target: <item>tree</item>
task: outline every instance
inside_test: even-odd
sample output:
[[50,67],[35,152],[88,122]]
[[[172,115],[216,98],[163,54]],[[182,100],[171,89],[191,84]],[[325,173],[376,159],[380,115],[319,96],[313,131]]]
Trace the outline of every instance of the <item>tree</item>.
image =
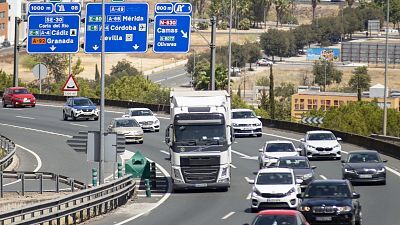
[[283,31],[275,29],[269,29],[268,32],[261,34],[260,40],[261,46],[264,51],[265,54],[270,55],[272,56],[272,60],[274,60],[274,56],[284,57],[285,56],[289,55],[292,50],[290,49],[292,45],[290,42],[295,39],[292,39],[288,36],[290,35],[288,31]]
[[125,76],[137,76],[142,74],[128,61],[124,59],[120,61],[114,66],[112,66],[110,75],[107,75],[105,81],[106,85],[109,85],[116,81],[117,79],[122,77]]
[[303,48],[311,43],[313,43],[312,42],[314,38],[312,28],[310,25],[301,25],[292,30],[292,32],[294,37],[296,49],[298,50],[303,49]]
[[311,0],[312,8],[312,22],[315,23],[315,10],[317,6],[317,4],[321,1],[319,0]]
[[[211,75],[209,63],[206,61],[202,61],[201,64],[197,70],[196,74],[196,78],[194,83],[196,91],[197,90],[207,90],[211,87],[210,82],[211,78],[210,80]],[[227,69],[220,64],[216,64],[215,77],[215,86],[216,90],[222,90],[227,88],[228,82],[227,76],[228,72]]]
[[363,29],[363,22],[360,18],[359,13],[359,9],[353,8],[348,7],[343,10],[343,29],[344,33],[350,35],[350,38],[352,38],[352,34],[356,31]]
[[354,72],[353,70],[353,75],[349,81],[348,85],[350,86],[353,91],[357,90],[358,96],[358,100],[361,101],[361,95],[362,91],[368,89],[370,86],[371,81],[371,77],[369,76],[367,67],[365,66],[361,66],[363,67],[357,67]]
[[276,13],[277,20],[276,23],[276,27],[278,27],[278,23],[281,23],[282,25],[282,18],[293,2],[292,0],[274,0],[274,2]]
[[82,64],[81,58],[80,60],[79,56],[75,64],[75,65],[72,66],[72,75],[76,76],[77,75],[84,71],[84,67],[80,64]]
[[320,42],[322,46],[327,46],[339,41],[342,33],[342,26],[341,19],[338,17],[323,17],[325,18],[320,18],[318,21],[318,25],[317,25],[313,27],[316,41]]
[[34,55],[34,61],[42,63],[46,66],[49,72],[49,77],[55,79],[53,80],[57,83],[61,81],[65,81],[67,76],[68,60],[68,59],[67,55],[63,54],[36,54],[38,55]]
[[325,85],[325,70],[326,72],[326,84],[329,85],[333,83],[333,82],[340,83],[342,79],[343,72],[335,68],[333,62],[329,62],[325,60],[323,61],[318,61],[314,63],[313,69],[313,73],[315,78],[315,82],[319,85]]
[[269,86],[269,82],[270,84],[268,77],[264,76],[263,76],[257,80],[256,83],[257,86]]
[[248,49],[244,47],[244,46],[237,43],[232,43],[232,65],[234,65],[237,67],[245,67],[245,65],[249,58],[249,53]]
[[2,90],[2,91],[6,88],[13,86],[13,78],[11,74],[7,74],[6,72],[1,69],[0,70],[0,90]]
[[281,97],[283,101],[284,100],[290,100],[292,95],[296,93],[296,91],[295,87],[293,83],[288,83],[282,82],[279,86],[275,88],[275,95]]
[[96,64],[95,69],[95,81],[98,82],[100,81],[100,75],[98,67],[98,64]]
[[261,48],[258,42],[252,42],[246,41],[243,46],[243,48],[247,50],[248,53],[248,57],[247,62],[250,63],[250,70],[251,68],[252,63],[256,62],[261,56]]

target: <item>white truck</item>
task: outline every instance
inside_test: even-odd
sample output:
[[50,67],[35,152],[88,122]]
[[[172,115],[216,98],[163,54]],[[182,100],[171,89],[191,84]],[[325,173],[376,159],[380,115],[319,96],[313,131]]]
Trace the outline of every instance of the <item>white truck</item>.
[[166,128],[165,141],[170,148],[171,164],[171,174],[174,190],[204,188],[215,188],[227,191],[230,186],[231,145],[233,141],[233,130],[231,124],[231,104],[229,94],[225,91],[191,91],[177,92],[173,91],[170,95],[170,125]]

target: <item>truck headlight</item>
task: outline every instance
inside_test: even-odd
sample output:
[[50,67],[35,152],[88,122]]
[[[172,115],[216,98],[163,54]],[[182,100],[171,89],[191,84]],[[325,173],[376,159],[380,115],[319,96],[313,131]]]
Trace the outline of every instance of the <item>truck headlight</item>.
[[223,177],[227,176],[228,171],[228,167],[224,167],[226,168],[223,168],[221,173],[221,177]]
[[174,177],[179,180],[183,180],[179,169],[174,168],[173,170],[174,172]]

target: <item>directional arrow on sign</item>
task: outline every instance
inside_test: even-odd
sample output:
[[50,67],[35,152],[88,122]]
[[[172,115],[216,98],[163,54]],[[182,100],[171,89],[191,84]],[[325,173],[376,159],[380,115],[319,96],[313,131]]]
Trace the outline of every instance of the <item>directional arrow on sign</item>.
[[57,48],[53,45],[50,47],[51,51],[53,51]]
[[188,38],[188,33],[183,31],[182,29],[181,31],[183,39],[184,38]]
[[301,123],[308,124],[322,124],[323,122],[323,118],[321,117],[303,117],[301,121],[303,122]]
[[136,44],[132,47],[136,50],[140,47],[140,46]]
[[94,45],[92,48],[96,51],[99,47],[100,46]]

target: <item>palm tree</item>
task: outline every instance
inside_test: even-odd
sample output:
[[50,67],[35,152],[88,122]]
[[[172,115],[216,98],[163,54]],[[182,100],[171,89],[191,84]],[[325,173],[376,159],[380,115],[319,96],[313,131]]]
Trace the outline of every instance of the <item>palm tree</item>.
[[315,16],[315,10],[317,6],[317,4],[321,1],[319,0],[311,0],[312,8],[312,21],[314,24]]

